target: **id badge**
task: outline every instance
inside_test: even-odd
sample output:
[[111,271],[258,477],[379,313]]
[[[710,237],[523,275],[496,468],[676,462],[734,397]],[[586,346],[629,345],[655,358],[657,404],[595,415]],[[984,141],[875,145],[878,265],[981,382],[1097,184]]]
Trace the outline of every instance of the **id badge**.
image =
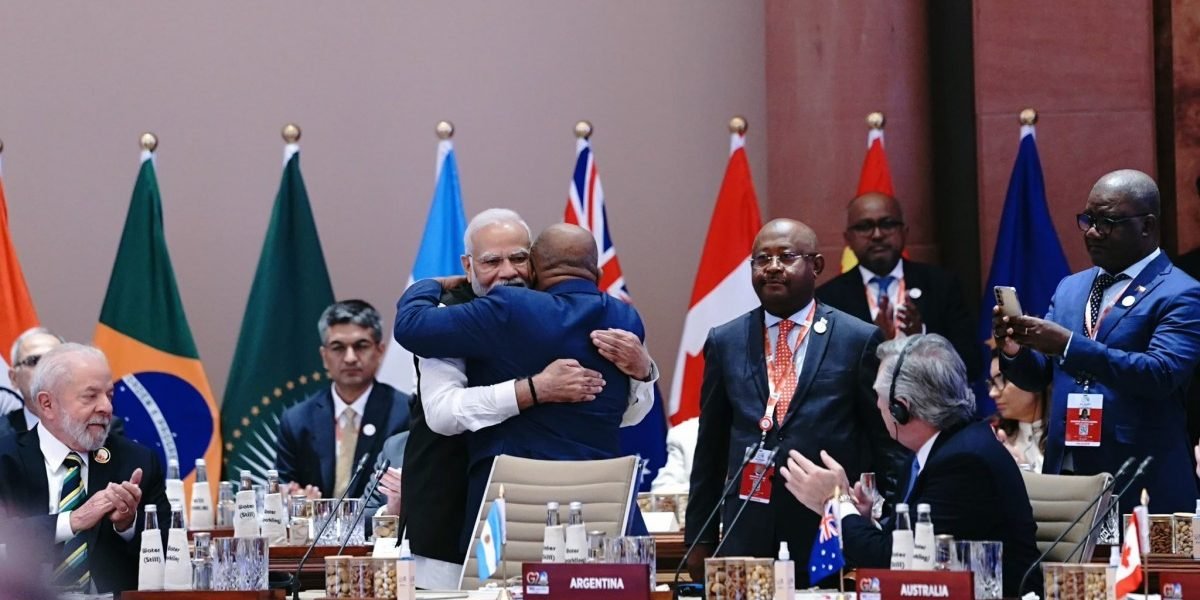
[[1100,394],[1088,393],[1070,393],[1067,399],[1065,445],[1073,447],[1099,447],[1101,443],[1101,429],[1104,397]]
[[[772,482],[776,469],[767,450],[759,450],[754,458],[746,465],[741,474],[741,480],[739,488],[739,499],[745,500],[749,497],[750,501],[769,505],[771,496]],[[752,496],[750,492],[756,484],[758,485]],[[761,476],[761,483],[757,483]]]

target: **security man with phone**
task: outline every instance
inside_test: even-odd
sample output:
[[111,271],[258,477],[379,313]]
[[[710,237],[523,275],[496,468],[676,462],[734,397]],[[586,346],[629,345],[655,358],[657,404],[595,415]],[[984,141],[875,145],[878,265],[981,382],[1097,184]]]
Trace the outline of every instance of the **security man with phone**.
[[[1029,316],[1005,316],[998,305],[993,316],[993,332],[1002,351],[1001,368],[1011,382],[1026,390],[1038,390],[1053,382],[1043,473],[1114,473],[1126,458],[1154,456],[1145,480],[1153,513],[1191,511],[1198,491],[1192,474],[1191,445],[1186,430],[1185,408],[1187,385],[1200,358],[1200,284],[1175,267],[1159,247],[1160,200],[1157,185],[1147,174],[1130,169],[1107,173],[1095,184],[1077,221],[1094,267],[1068,276],[1059,283],[1045,319]],[[1138,500],[1131,495],[1121,499],[1121,510],[1127,513]]]

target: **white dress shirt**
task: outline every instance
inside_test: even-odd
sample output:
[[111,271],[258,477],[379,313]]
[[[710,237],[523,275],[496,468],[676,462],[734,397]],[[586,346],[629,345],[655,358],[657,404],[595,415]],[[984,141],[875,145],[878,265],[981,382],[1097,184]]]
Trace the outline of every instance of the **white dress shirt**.
[[[440,359],[419,357],[420,395],[427,423],[431,430],[441,435],[454,435],[469,431],[475,431],[498,424],[520,413],[516,391],[517,379],[486,386],[468,387],[464,361],[460,359]],[[620,423],[622,427],[639,424],[653,406],[653,388],[659,376],[657,366],[651,361],[651,379],[645,382],[630,378],[629,403]]]
[[[809,337],[806,333],[804,340],[797,345],[801,330],[799,326],[804,324],[815,307],[815,301],[810,301],[806,306],[792,315],[788,319],[796,325],[789,331],[787,340],[789,347],[793,348],[793,358],[796,376],[800,375]],[[778,341],[779,325],[783,318],[765,312],[764,320],[766,328],[766,335],[769,345],[770,355],[774,356],[776,352],[776,346]],[[768,377],[769,385],[773,385]]]
[[[928,460],[929,455],[936,440],[939,436],[941,432],[936,432],[933,436],[928,439],[917,451],[915,459],[918,465],[917,476],[922,472]],[[914,481],[913,485],[915,485],[915,476]]]
[[[63,463],[71,450],[42,426],[36,429],[39,440],[39,446],[43,456],[48,486],[48,514],[57,514],[55,537],[55,543],[63,543],[75,536],[77,532],[73,531],[70,522],[71,511],[58,512],[58,507],[61,497],[62,487],[67,475],[68,469]],[[81,459],[81,479],[86,491],[89,471],[89,452],[77,452]],[[132,525],[124,531],[117,532],[124,541],[132,540],[136,527]]]
[[27,430],[32,430],[40,421],[39,417],[33,414],[28,408],[23,406],[22,408],[27,428]]

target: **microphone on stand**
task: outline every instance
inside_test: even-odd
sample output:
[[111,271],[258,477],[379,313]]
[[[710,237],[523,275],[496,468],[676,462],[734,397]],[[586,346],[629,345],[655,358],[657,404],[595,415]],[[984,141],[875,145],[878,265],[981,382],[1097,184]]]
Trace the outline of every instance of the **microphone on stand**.
[[369,482],[363,497],[361,505],[355,513],[351,523],[343,537],[337,554],[340,555],[348,543],[364,514],[369,500],[373,495],[380,484],[380,479],[382,475],[390,466],[390,460],[385,458],[379,466],[374,472],[372,478]]
[[[1118,502],[1122,495],[1132,486],[1133,482],[1142,476],[1146,468],[1152,460],[1153,456],[1147,456],[1142,462],[1135,473],[1117,495]],[[1103,521],[1097,521],[1080,542],[1072,550],[1068,555],[1066,560],[1070,561],[1075,554],[1080,551],[1091,535],[1099,526],[1103,524]]]
[[[702,532],[708,528],[721,509],[725,497],[740,480],[741,474],[745,467],[763,446],[766,439],[761,439],[756,445],[747,447],[743,460],[736,472],[735,476],[728,481],[722,491],[718,501],[698,531]],[[681,559],[673,575],[672,596],[674,600],[678,600],[679,581],[683,568],[687,565],[687,560],[701,539],[698,534],[694,541],[689,545]]]
[[349,492],[363,471],[369,455],[364,453],[358,463],[346,488],[337,499],[334,505],[329,518],[323,525],[312,541],[308,546],[288,584],[292,591],[293,600],[299,600],[300,586],[300,577],[303,567],[315,548],[323,534],[334,520],[337,513]]
[[750,501],[758,491],[762,483],[765,479],[770,467],[774,465],[774,459],[777,453],[778,449],[770,450],[765,462],[769,467],[756,477],[754,477],[753,485],[746,497],[742,501],[730,524],[725,530],[721,541],[713,552],[714,557],[719,555],[719,552],[729,538],[731,533]]
[[[1018,592],[1023,591],[1028,578],[1032,573],[1057,546],[1062,542],[1065,537],[1089,512],[1098,502],[1116,486],[1119,480],[1127,471],[1134,461],[1135,457],[1129,457],[1121,466],[1113,477],[1092,500],[1088,505],[1077,514],[1063,531],[1029,567],[1024,574],[1018,588]],[[1131,478],[1130,483],[1142,472],[1140,470]],[[1090,534],[1090,530],[1088,534],[1084,536],[1085,541]]]

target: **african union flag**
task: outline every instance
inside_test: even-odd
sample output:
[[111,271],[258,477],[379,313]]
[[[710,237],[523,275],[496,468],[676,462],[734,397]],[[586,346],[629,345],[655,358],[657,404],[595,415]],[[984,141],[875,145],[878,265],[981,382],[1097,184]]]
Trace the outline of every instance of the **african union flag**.
[[125,420],[127,436],[158,451],[165,465],[167,459],[178,459],[186,484],[192,482],[195,459],[203,457],[209,465],[220,464],[221,448],[219,433],[216,427],[217,409],[184,313],[165,240],[160,193],[156,177],[153,151],[156,141],[144,135],[141,165],[93,343],[107,354],[115,379],[114,412]]
[[285,408],[330,385],[319,354],[320,341],[317,324],[322,311],[334,301],[333,293],[300,167],[298,131],[285,128],[285,137],[289,142],[285,149],[283,173],[247,305],[222,405],[226,476],[235,478],[239,470],[250,470],[255,480],[264,480],[266,470],[274,468],[280,415]]

